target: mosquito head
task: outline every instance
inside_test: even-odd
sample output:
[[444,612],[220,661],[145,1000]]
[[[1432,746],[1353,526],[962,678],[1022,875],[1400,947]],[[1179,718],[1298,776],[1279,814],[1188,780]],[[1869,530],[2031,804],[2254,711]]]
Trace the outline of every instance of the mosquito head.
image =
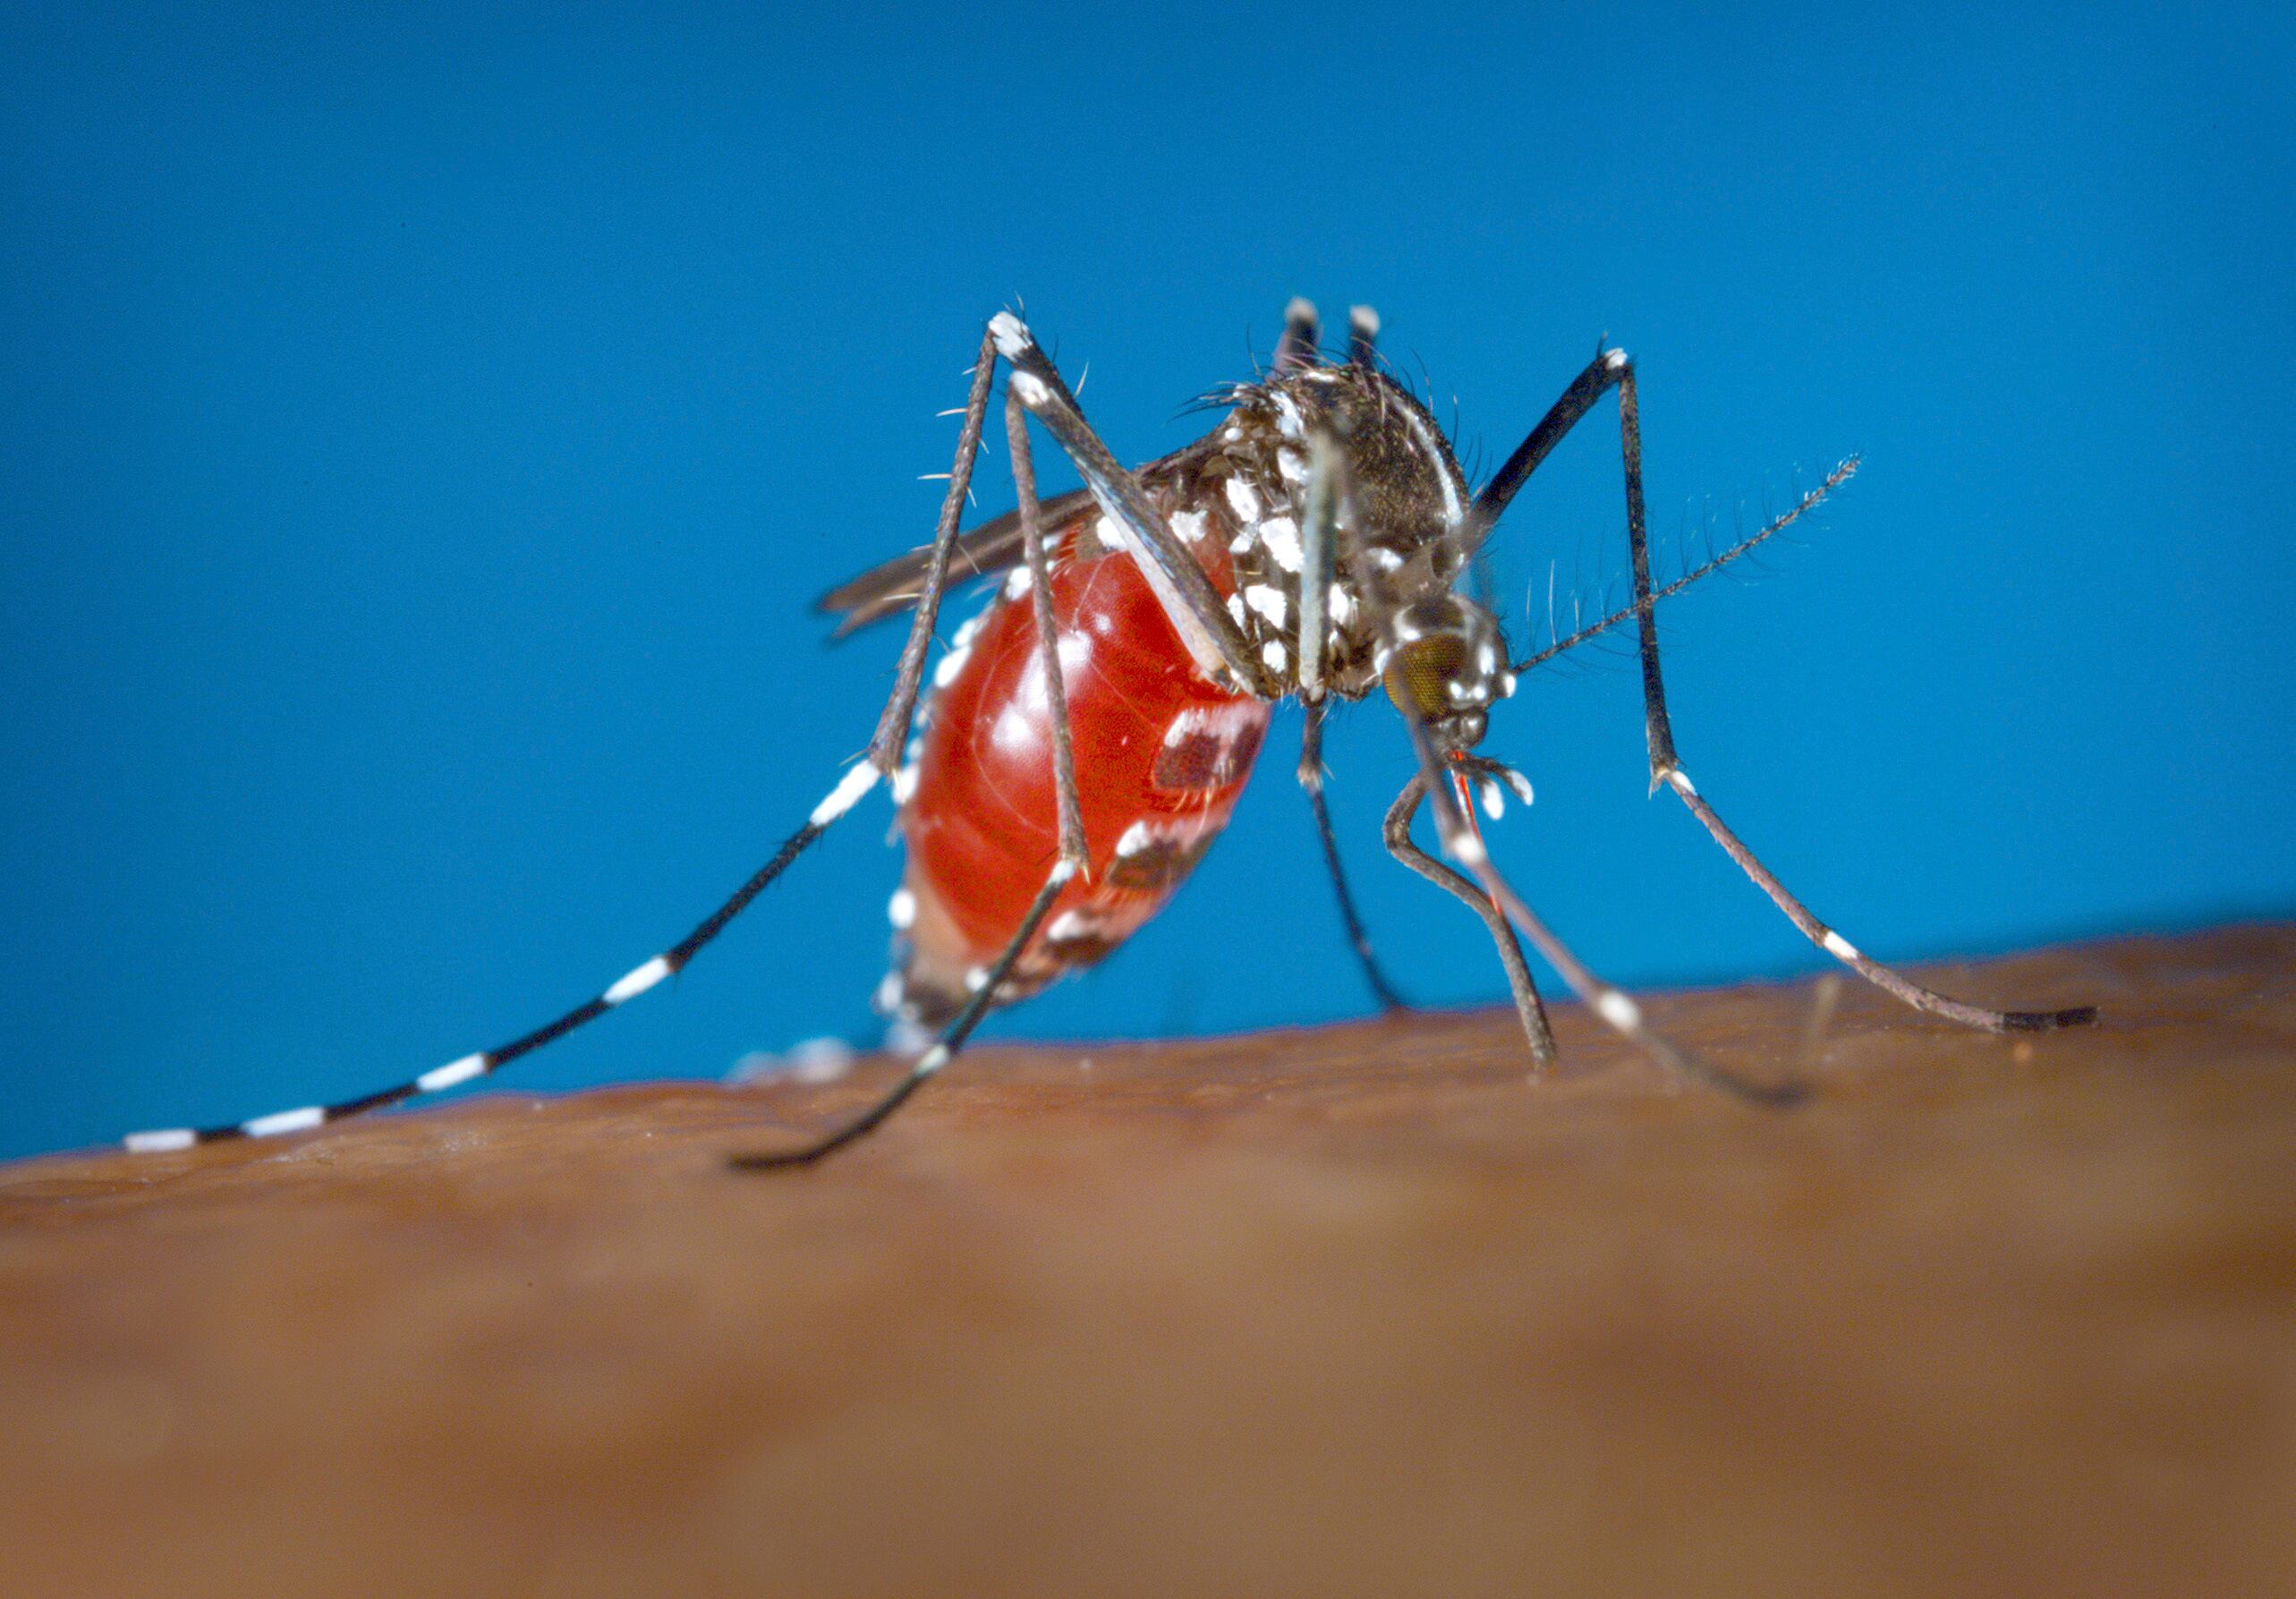
[[1439,747],[1447,753],[1472,748],[1485,736],[1489,706],[1513,693],[1515,677],[1507,666],[1507,650],[1496,621],[1485,608],[1456,593],[1441,591],[1410,600],[1395,612],[1390,645],[1379,652],[1378,664],[1387,693],[1399,709],[1418,713]]

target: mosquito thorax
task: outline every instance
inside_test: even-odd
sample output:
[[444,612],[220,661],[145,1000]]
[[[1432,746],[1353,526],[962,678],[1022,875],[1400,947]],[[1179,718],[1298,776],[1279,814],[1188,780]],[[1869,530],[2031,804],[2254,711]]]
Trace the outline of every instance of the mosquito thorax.
[[1378,653],[1377,665],[1386,692],[1399,709],[1417,714],[1441,747],[1461,751],[1480,743],[1486,730],[1489,707],[1511,694],[1515,685],[1503,637],[1494,617],[1484,608],[1456,593],[1441,591],[1408,601],[1396,613],[1393,646]]
[[1448,582],[1450,573],[1439,571],[1446,535],[1458,525],[1470,498],[1463,474],[1439,426],[1416,398],[1374,365],[1319,361],[1226,391],[1217,397],[1233,408],[1173,485],[1174,527],[1185,540],[1215,532],[1224,538],[1235,576],[1229,611],[1266,667],[1296,687],[1301,680],[1298,648],[1302,547],[1311,435],[1332,439],[1344,453],[1351,490],[1323,608],[1328,627],[1319,684],[1341,698],[1361,698],[1380,684],[1379,639],[1369,585],[1404,594]]

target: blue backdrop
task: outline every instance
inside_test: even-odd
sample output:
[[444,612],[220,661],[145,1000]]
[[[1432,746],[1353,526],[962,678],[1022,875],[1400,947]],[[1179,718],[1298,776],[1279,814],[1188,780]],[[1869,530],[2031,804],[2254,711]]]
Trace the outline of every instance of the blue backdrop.
[[[1730,532],[1852,450],[1867,467],[1801,546],[1670,607],[1677,735],[1699,785],[1825,917],[1884,957],[1926,957],[2287,909],[2294,896],[2287,442],[2295,431],[2287,12],[1772,9],[1743,21],[1697,12],[1471,6],[1238,16],[1226,6],[1110,24],[1089,8],[545,11],[13,10],[0,30],[0,521],[6,551],[1,1152],[24,1152],[356,1093],[497,1041],[583,997],[676,936],[770,850],[862,744],[889,681],[892,635],[825,652],[811,596],[928,533],[980,321],[1018,295],[1119,453],[1145,459],[1203,425],[1175,409],[1269,345],[1287,296],[1369,301],[1486,466],[1504,454],[1607,333],[1638,356],[1654,526],[1674,546]],[[1821,963],[1671,801],[1647,799],[1635,674],[1617,661],[1527,680],[1492,736],[1540,789],[1494,836],[1501,861],[1597,970],[1646,985],[1796,973]],[[1003,1034],[1092,1038],[1314,1021],[1365,1013],[1289,769],[1289,712],[1234,827],[1170,912],[1101,971],[994,1024]],[[866,1028],[896,868],[880,795],[675,985],[514,1070],[518,1089],[723,1071],[746,1050]],[[1367,705],[1334,729],[1335,805],[1378,940],[1415,994],[1448,1004],[1504,992],[1481,930],[1379,852],[1375,820],[1407,768],[1394,718]],[[1621,570],[1614,425],[1608,407],[1517,502],[1498,574],[1518,643],[1556,571],[1564,595]]]

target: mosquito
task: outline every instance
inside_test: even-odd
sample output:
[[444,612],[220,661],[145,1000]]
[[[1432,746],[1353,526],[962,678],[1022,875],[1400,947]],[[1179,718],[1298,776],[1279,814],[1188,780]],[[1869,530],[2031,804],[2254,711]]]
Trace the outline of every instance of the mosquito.
[[[819,602],[846,633],[912,611],[893,688],[868,746],[767,863],[685,936],[547,1025],[378,1092],[212,1127],[136,1133],[125,1144],[138,1152],[297,1132],[479,1079],[605,1015],[682,970],[804,852],[881,783],[889,787],[906,854],[903,880],[889,902],[895,957],[875,998],[910,1056],[905,1073],[861,1114],[796,1147],[733,1157],[742,1170],[807,1165],[865,1136],[957,1057],[987,1014],[1107,957],[1162,907],[1228,823],[1279,702],[1300,700],[1305,726],[1297,765],[1352,949],[1381,1004],[1400,1009],[1349,892],[1322,790],[1322,734],[1329,706],[1383,692],[1399,713],[1418,766],[1386,814],[1382,838],[1390,855],[1467,905],[1489,930],[1535,1065],[1554,1060],[1554,1040],[1518,934],[1607,1025],[1678,1076],[1759,1106],[1792,1103],[1799,1085],[1747,1080],[1674,1043],[1647,1024],[1637,1001],[1579,962],[1501,875],[1485,846],[1474,801],[1496,817],[1507,792],[1530,797],[1521,773],[1475,749],[1519,675],[1618,625],[1637,629],[1651,784],[1673,792],[1734,862],[1816,947],[1913,1008],[1994,1033],[2049,1030],[2092,1022],[2094,1008],[2005,1011],[1945,997],[1873,960],[1807,908],[1728,827],[1681,765],[1664,699],[1656,605],[1803,517],[1857,468],[1853,457],[1766,525],[1662,588],[1651,580],[1634,362],[1603,344],[1485,485],[1473,490],[1435,418],[1378,358],[1376,313],[1354,307],[1344,348],[1327,355],[1314,307],[1293,301],[1269,370],[1212,396],[1225,414],[1208,435],[1134,472],[1118,463],[1024,321],[1009,310],[990,318],[979,344],[934,540],[834,589]],[[1616,391],[1633,601],[1523,659],[1511,661],[1496,617],[1457,588],[1522,486],[1566,434]],[[959,533],[1000,370],[1016,508]],[[979,575],[1002,579],[986,611],[957,629],[926,684],[926,661],[949,588]],[[1045,499],[1034,484],[1032,422],[1065,451],[1084,487]],[[1413,840],[1421,808],[1431,808],[1440,859]]]

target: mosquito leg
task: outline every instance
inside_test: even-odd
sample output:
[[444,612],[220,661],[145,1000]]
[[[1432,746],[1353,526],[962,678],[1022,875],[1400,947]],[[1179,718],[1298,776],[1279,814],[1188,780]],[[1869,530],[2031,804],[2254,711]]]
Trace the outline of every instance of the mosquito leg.
[[1572,990],[1608,1025],[1679,1077],[1705,1084],[1753,1103],[1781,1108],[1799,1101],[1807,1093],[1799,1084],[1756,1084],[1730,1074],[1675,1043],[1645,1024],[1639,1005],[1628,994],[1600,979],[1556,938],[1499,873],[1481,839],[1457,804],[1423,724],[1407,710],[1406,721],[1421,753],[1422,768],[1396,803],[1407,821],[1422,795],[1431,795],[1444,850],[1471,873],[1490,904],[1523,932]]
[[1325,692],[1322,676],[1331,591],[1335,589],[1339,505],[1334,444],[1320,430],[1309,439],[1311,462],[1300,530],[1301,558],[1298,589],[1299,607],[1296,641],[1298,693],[1311,710],[1320,705]]
[[[1805,1092],[1797,1085],[1754,1084],[1722,1071],[1646,1026],[1633,998],[1594,975],[1545,927],[1499,872],[1463,804],[1466,774],[1506,770],[1462,750],[1441,751],[1413,693],[1395,692],[1390,677],[1390,695],[1400,711],[1420,769],[1390,812],[1390,829],[1400,826],[1407,846],[1408,821],[1422,796],[1432,798],[1439,838],[1446,854],[1472,877],[1488,907],[1520,930],[1576,992],[1603,1021],[1678,1076],[1706,1084],[1752,1102],[1774,1106],[1797,1102]],[[1351,507],[1355,491],[1344,459],[1322,434],[1310,437],[1312,473],[1329,480],[1329,489],[1342,507]],[[1365,581],[1365,598],[1379,626],[1383,651],[1392,651],[1406,642],[1396,631],[1398,608],[1387,584],[1373,572]],[[1352,509],[1344,509],[1333,523],[1342,536],[1351,524]],[[1434,876],[1433,880],[1456,894],[1461,887]],[[1420,869],[1399,851],[1398,858]],[[1502,957],[1511,941],[1501,940]]]
[[676,944],[634,967],[600,993],[548,1023],[495,1048],[463,1056],[400,1084],[345,1101],[312,1105],[208,1128],[174,1128],[129,1134],[123,1144],[132,1153],[181,1150],[193,1144],[302,1131],[469,1083],[560,1038],[656,986],[682,969],[807,848],[895,768],[905,742],[947,573],[948,560],[978,453],[997,353],[993,340],[985,334],[974,367],[956,459],[938,530],[932,561],[891,696],[864,760],[850,768],[770,860]]
[[866,1135],[889,1118],[914,1093],[954,1059],[993,1004],[997,994],[1064,888],[1076,872],[1071,862],[1057,861],[1014,936],[944,1033],[917,1059],[894,1087],[855,1120],[806,1145],[788,1152],[736,1155],[729,1162],[737,1170],[761,1171],[811,1164]]
[[1469,508],[1456,538],[1456,552],[1450,569],[1460,567],[1487,537],[1521,486],[1559,442],[1628,369],[1628,361],[1624,351],[1601,351],[1572,382],[1479,493]]
[[2003,1010],[1976,1005],[1937,992],[1868,957],[1836,931],[1821,922],[1757,859],[1697,792],[1678,764],[1668,768],[1662,779],[1673,789],[1731,857],[1807,939],[1847,966],[1911,1007],[1993,1033],[2048,1031],[2093,1023],[2098,1015],[2094,1006],[2082,1006],[2046,1011]]
[[1384,1011],[1399,1012],[1411,1008],[1387,977],[1376,959],[1346,876],[1323,792],[1323,772],[1321,756],[1322,729],[1326,707],[1319,701],[1306,704],[1303,744],[1297,776],[1308,798],[1350,947],[1354,950],[1366,980]]
[[1059,856],[1072,875],[1090,872],[1059,648],[1059,628],[1052,608],[1050,564],[1044,546],[1025,413],[1019,397],[1008,394],[1006,424],[1026,566],[1031,577],[1032,606],[1041,654],[1045,665],[1045,689],[1054,750]]
[[957,449],[920,595],[897,670],[895,689],[883,710],[867,752],[866,761],[887,778],[897,771],[908,736],[941,600],[946,590],[950,554],[956,543],[979,450],[996,358],[994,333],[985,333],[974,368],[960,430]]
[[1308,798],[1351,947],[1382,1008],[1391,1012],[1409,1008],[1378,965],[1347,881],[1322,789],[1322,732],[1326,706],[1322,672],[1327,635],[1327,600],[1335,573],[1340,472],[1334,468],[1332,442],[1319,430],[1309,442],[1313,459],[1301,530],[1300,607],[1296,641],[1299,690],[1305,715],[1297,778]]
[[1416,773],[1387,813],[1382,832],[1389,852],[1400,863],[1458,898],[1486,923],[1505,970],[1513,999],[1537,1068],[1543,1071],[1554,1063],[1556,1050],[1545,1009],[1509,923],[1495,904],[1469,880],[1420,849],[1410,837],[1410,825],[1426,793],[1427,777]]
[[[1519,489],[1553,447],[1611,387],[1620,389],[1621,441],[1630,548],[1653,787],[1670,786],[1733,859],[1811,941],[1882,988],[1914,1007],[1990,1031],[2037,1031],[2084,1024],[2096,1019],[2091,1006],[2045,1012],[2011,1011],[1976,1006],[1935,992],[1867,958],[1803,906],[1731,831],[1679,768],[1664,696],[1655,632],[1655,594],[1652,589],[1641,473],[1638,409],[1632,363],[1623,350],[1599,351],[1476,498],[1454,542],[1452,570],[1479,547]],[[1733,557],[1816,501],[1807,496],[1801,506],[1710,565]],[[1848,474],[1839,467],[1819,494]],[[1611,617],[1567,642],[1611,625]]]
[[1288,692],[1288,685],[1251,651],[1243,634],[1205,573],[1169,529],[1161,510],[1093,431],[1058,372],[1019,319],[1005,311],[991,320],[991,336],[1011,369],[1009,389],[1061,444],[1105,514],[1132,544],[1141,572],[1199,668],[1211,681],[1231,683],[1263,699],[1275,700]]
[[735,1156],[731,1164],[740,1170],[765,1170],[809,1164],[863,1137],[889,1118],[924,1082],[952,1062],[990,1008],[1065,886],[1089,868],[1055,618],[1051,607],[1049,562],[1044,549],[1025,410],[1018,395],[1008,395],[1006,420],[1040,651],[1045,668],[1048,711],[1053,730],[1060,854],[1016,931],[946,1030],[887,1093],[851,1123],[795,1151]]
[[2095,1021],[2095,1007],[2079,1007],[2051,1011],[2003,1010],[1975,1005],[1936,992],[1864,956],[1852,943],[1816,917],[1748,848],[1698,792],[1680,765],[1674,744],[1661,673],[1643,495],[1637,400],[1633,368],[1621,351],[1603,358],[1616,369],[1630,551],[1653,790],[1662,785],[1671,787],[1725,851],[1810,941],[1879,987],[1913,1007],[1975,1027],[1995,1032],[2051,1030]]

